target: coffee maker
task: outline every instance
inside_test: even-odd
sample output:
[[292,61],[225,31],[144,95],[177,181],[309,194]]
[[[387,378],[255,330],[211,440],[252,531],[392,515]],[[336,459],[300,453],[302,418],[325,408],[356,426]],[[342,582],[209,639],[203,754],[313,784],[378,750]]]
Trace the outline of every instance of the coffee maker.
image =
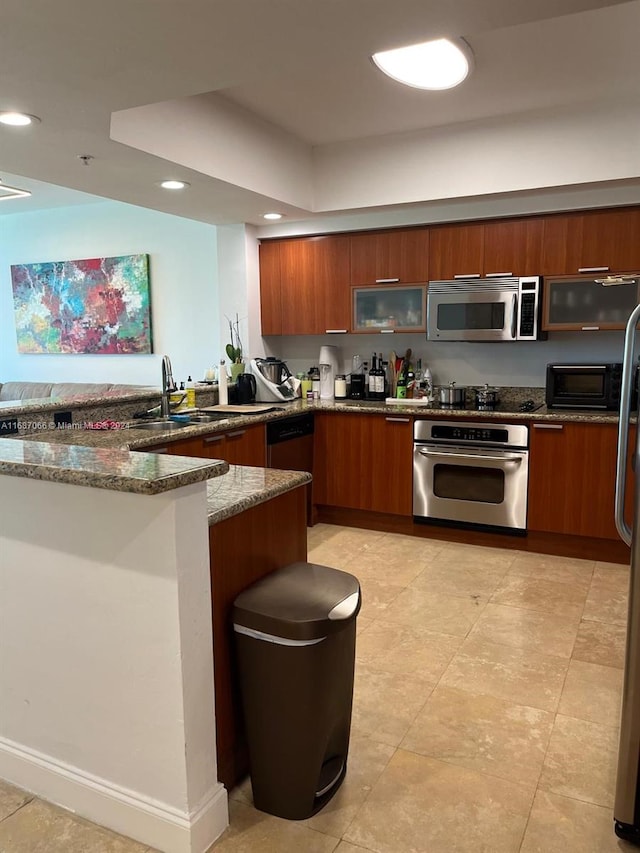
[[360,373],[352,373],[351,376],[350,390],[349,395],[351,399],[365,399],[365,376]]

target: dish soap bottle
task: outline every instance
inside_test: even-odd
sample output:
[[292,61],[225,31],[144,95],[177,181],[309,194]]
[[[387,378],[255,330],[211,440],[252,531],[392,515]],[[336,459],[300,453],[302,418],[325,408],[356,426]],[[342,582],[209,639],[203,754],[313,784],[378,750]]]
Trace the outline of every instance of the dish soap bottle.
[[195,384],[192,379],[191,375],[189,375],[186,385],[186,400],[187,408],[196,408],[196,399]]

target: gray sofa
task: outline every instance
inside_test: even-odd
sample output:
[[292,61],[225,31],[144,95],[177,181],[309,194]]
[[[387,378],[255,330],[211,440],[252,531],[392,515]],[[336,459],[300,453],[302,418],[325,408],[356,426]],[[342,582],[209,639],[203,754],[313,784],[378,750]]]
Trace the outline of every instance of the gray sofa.
[[7,401],[18,401],[30,399],[45,399],[51,397],[69,399],[88,396],[95,397],[101,397],[108,393],[110,397],[114,393],[134,393],[138,390],[142,393],[153,390],[147,386],[130,385],[109,383],[82,383],[66,382],[54,383],[19,381],[13,381],[0,384],[0,402]]

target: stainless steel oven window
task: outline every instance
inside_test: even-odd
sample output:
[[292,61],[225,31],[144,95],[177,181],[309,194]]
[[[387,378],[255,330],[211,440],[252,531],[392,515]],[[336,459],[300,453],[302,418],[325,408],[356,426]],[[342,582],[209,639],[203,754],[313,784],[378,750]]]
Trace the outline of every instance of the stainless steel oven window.
[[481,468],[462,465],[452,465],[444,463],[436,463],[433,468],[433,492],[436,497],[454,500],[469,501],[479,503],[500,504],[504,502],[505,496],[505,472],[499,469],[491,468]]

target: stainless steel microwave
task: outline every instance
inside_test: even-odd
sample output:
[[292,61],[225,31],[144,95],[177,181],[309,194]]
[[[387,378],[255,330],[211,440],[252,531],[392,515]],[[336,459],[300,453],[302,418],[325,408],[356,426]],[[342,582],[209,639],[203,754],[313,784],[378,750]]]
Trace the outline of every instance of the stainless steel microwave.
[[533,341],[542,338],[540,317],[541,305],[541,278],[537,276],[520,277],[500,276],[501,277],[469,278],[429,282],[427,296],[427,339],[435,341]]

